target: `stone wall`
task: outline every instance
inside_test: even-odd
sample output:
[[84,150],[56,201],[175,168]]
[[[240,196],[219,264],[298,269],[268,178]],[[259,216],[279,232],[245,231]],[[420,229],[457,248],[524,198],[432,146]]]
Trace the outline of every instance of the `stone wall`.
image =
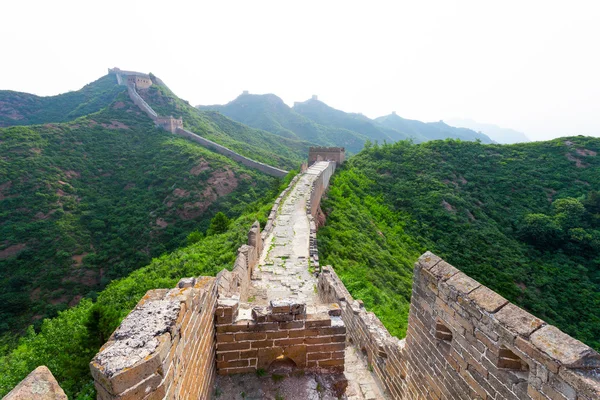
[[330,303],[337,303],[340,308],[342,319],[347,329],[347,334],[350,342],[366,356],[371,367],[380,384],[385,388],[388,395],[393,399],[414,399],[406,395],[405,378],[407,373],[405,360],[403,354],[405,345],[404,341],[390,335],[378,318],[371,312],[367,312],[362,301],[353,299],[331,266],[324,266],[318,280],[318,291],[322,301]]
[[321,161],[335,161],[340,166],[345,160],[345,148],[341,147],[310,147],[309,150],[308,165],[312,165],[314,162]]
[[[310,214],[313,218],[316,217],[320,204],[321,200],[329,185],[329,182],[331,177],[335,171],[336,167],[336,163],[330,162],[327,167],[327,168],[320,172],[318,177],[315,181],[311,189],[311,194],[309,203],[307,205],[310,209]],[[307,171],[307,173],[311,173],[310,167]]]
[[137,92],[132,84],[127,86],[129,96],[132,101],[153,120],[155,121],[158,117],[157,113],[145,102]]
[[600,355],[589,347],[507,301],[495,292],[477,282],[428,251],[421,257],[415,267],[410,315],[405,350],[408,367],[406,384],[410,398],[446,398],[559,399],[600,399]]
[[151,290],[140,301],[134,310],[128,315],[95,357],[90,364],[91,371],[99,399],[151,399],[174,398],[211,398],[216,370],[215,365],[215,334],[213,321],[217,298],[216,278],[211,277],[181,279],[177,288],[170,290],[165,289]]
[[221,154],[226,156],[247,166],[258,170],[264,173],[277,177],[283,177],[289,172],[248,158],[237,153],[223,146],[184,129],[177,129],[176,134],[183,136],[204,146],[212,149]]
[[[231,150],[226,147],[204,138],[192,132],[183,129],[183,122],[181,118],[177,119],[172,117],[160,117],[144,99],[136,92],[136,86],[140,88],[148,88],[151,84],[150,76],[130,71],[122,71],[117,68],[109,69],[109,73],[115,74],[119,84],[127,83],[128,93],[132,101],[154,121],[156,125],[172,133],[180,135],[198,143],[232,159],[248,167],[255,169],[272,176],[279,177],[284,177],[289,172],[251,159],[241,155]],[[126,75],[127,79],[121,77]],[[148,85],[146,79],[150,82]]]
[[428,251],[416,262],[407,337],[403,341],[391,336],[374,314],[367,312],[361,302],[352,298],[331,267],[324,267],[319,279],[319,293],[324,301],[337,302],[340,306],[349,337],[366,355],[378,379],[392,399],[577,399],[588,400],[600,398],[600,355],[587,346],[512,304],[491,290],[475,281]]
[[258,306],[244,309],[237,298],[219,298],[216,316],[217,348],[216,356],[218,374],[254,373],[259,369],[267,370],[274,361],[287,358],[293,361],[298,368],[312,371],[340,373],[344,371],[344,357],[346,329],[340,316],[340,309],[335,303],[330,307],[312,307],[286,300],[271,301],[269,306]]

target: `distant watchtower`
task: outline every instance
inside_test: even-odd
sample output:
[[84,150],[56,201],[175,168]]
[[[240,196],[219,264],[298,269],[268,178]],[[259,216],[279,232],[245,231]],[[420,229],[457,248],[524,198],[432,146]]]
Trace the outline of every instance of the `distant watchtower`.
[[167,117],[160,117],[156,118],[155,123],[159,126],[168,131],[172,133],[176,133],[177,129],[183,129],[183,123],[182,118],[175,118],[172,116]]
[[345,160],[345,148],[341,147],[310,147],[309,150],[308,164],[309,166],[318,161],[335,161],[338,165],[342,164]]

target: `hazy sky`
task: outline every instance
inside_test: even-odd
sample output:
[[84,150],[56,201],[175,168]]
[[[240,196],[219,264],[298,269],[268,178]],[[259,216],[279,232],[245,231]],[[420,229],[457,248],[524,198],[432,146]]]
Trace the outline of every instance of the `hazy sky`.
[[0,5],[0,27],[2,58],[0,62],[0,88],[49,95],[77,89],[107,73],[108,67],[151,72],[162,78],[176,94],[194,104],[228,103],[245,89],[253,93],[276,93],[289,104],[315,95],[333,107],[374,117],[395,111],[403,117],[431,121],[460,116],[519,130],[536,140],[565,135],[580,134],[600,136],[600,2],[595,0],[441,1],[258,1],[105,0],[99,1],[32,0],[4,1]]

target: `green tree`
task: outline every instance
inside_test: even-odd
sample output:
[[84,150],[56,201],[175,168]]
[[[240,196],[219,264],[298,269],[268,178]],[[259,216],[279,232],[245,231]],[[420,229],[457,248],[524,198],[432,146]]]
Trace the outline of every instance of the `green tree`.
[[218,212],[211,221],[207,232],[207,236],[224,233],[227,231],[230,224],[230,219],[222,212]]
[[545,248],[553,245],[559,238],[562,232],[560,226],[553,217],[543,214],[536,213],[527,215],[524,219],[524,223],[520,230],[521,236],[524,240],[538,247]]
[[565,198],[556,200],[552,203],[553,211],[555,215],[555,220],[562,228],[566,230],[580,226],[581,226],[582,220],[585,213],[585,207],[578,199],[572,198]]

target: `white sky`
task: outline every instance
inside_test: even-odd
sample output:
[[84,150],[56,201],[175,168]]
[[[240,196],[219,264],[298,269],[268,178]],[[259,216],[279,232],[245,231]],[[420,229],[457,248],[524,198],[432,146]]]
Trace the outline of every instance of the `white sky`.
[[0,88],[49,95],[77,89],[107,73],[108,67],[156,73],[177,94],[194,105],[227,103],[246,89],[253,93],[275,93],[290,105],[316,94],[328,105],[350,112],[361,112],[372,118],[395,111],[403,117],[431,121],[454,117],[466,118],[520,130],[535,140],[574,134],[600,135],[600,1],[555,0],[393,1],[271,1],[93,0],[2,0],[0,7]]

